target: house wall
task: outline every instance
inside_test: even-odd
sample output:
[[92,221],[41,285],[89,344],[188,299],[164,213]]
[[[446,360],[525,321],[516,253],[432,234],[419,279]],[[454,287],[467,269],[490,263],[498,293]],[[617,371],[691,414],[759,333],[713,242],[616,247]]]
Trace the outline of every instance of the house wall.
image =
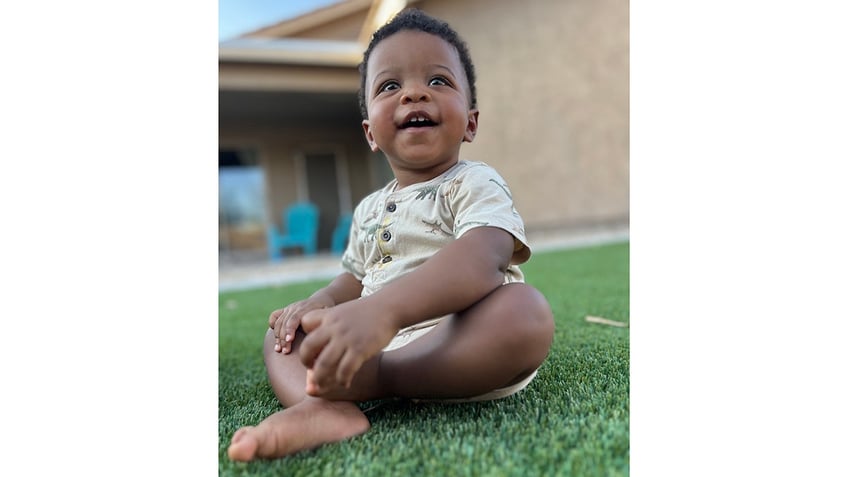
[[450,23],[468,43],[478,78],[479,131],[474,143],[463,146],[463,157],[487,162],[498,169],[510,185],[519,211],[525,220],[528,231],[610,224],[626,224],[629,217],[629,5],[627,0],[535,0],[528,2],[505,0],[421,0],[415,6]]

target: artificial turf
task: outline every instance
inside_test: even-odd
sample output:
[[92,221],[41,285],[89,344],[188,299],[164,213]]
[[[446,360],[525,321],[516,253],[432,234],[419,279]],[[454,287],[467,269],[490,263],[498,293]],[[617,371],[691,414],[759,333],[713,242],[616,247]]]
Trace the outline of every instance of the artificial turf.
[[607,245],[534,254],[530,262],[522,266],[526,279],[546,296],[555,314],[556,330],[553,347],[534,381],[524,391],[503,400],[469,404],[426,404],[390,401],[368,413],[373,428],[362,436],[282,459],[245,463],[231,462],[225,453],[231,436],[240,426],[256,424],[266,416],[281,409],[268,384],[260,351],[270,311],[307,296],[327,282],[315,282],[219,294],[219,474],[253,476],[533,476],[537,475],[612,476],[629,475],[629,329],[585,322],[587,314],[629,323],[629,242]]

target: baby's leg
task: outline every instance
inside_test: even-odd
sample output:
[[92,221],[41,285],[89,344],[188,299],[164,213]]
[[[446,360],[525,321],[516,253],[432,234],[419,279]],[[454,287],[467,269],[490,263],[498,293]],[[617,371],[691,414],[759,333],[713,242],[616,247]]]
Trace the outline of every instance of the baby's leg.
[[424,336],[404,347],[381,354],[367,361],[356,375],[351,389],[337,390],[326,395],[327,399],[305,396],[306,371],[299,359],[298,349],[302,336],[295,340],[292,354],[275,353],[273,334],[266,335],[265,348],[266,366],[274,393],[286,409],[268,417],[256,427],[244,427],[234,434],[228,454],[233,461],[280,457],[366,432],[370,427],[369,421],[353,401],[393,396],[413,398],[459,398],[475,396],[519,382],[539,367],[547,355],[553,338],[554,324],[550,307],[542,295],[531,286],[516,283],[502,286],[468,309],[445,320]]
[[537,289],[522,283],[503,285],[468,309],[445,320],[424,336],[401,348],[383,353],[379,368],[380,387],[389,395],[412,398],[461,398],[475,396],[519,382],[539,367],[547,355],[553,340],[554,322],[549,304]]
[[233,436],[228,451],[229,459],[236,461],[248,461],[258,458],[268,459],[281,457],[326,444],[343,440],[366,432],[370,427],[368,420],[356,404],[348,401],[330,401],[320,398],[308,397],[299,403],[282,411],[272,414],[255,427],[249,426],[239,429]]
[[273,331],[269,331],[265,336],[264,353],[266,367],[273,390],[285,409],[269,416],[256,426],[245,426],[234,433],[227,453],[231,460],[248,461],[257,458],[278,458],[325,444],[342,440],[364,433],[370,428],[370,423],[356,404],[349,401],[330,401],[320,398],[310,397],[305,395],[306,370],[300,361],[297,350],[304,335],[300,334],[295,341],[292,354],[275,353]]
[[520,382],[538,368],[546,357],[552,343],[554,328],[553,318],[549,304],[537,290],[523,283],[503,285],[463,312],[455,314],[439,323],[428,333],[403,347],[381,353],[364,363],[355,376],[351,388],[322,389],[321,396],[331,400],[361,401],[389,397],[432,399],[463,398],[476,396]]

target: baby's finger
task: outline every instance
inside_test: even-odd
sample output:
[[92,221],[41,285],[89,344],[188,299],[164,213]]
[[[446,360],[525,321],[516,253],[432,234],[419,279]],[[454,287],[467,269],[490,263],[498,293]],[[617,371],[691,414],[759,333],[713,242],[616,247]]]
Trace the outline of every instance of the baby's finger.
[[278,316],[277,320],[273,328],[275,337],[281,341],[285,338],[284,329],[285,323],[288,317],[292,312],[291,307],[287,307],[282,314]]
[[312,368],[313,372],[313,379],[320,389],[324,389],[339,384],[336,380],[336,371],[340,360],[344,353],[344,348],[330,341],[324,348],[316,359]]
[[277,321],[279,317],[284,311],[284,309],[278,309],[273,311],[272,311],[269,317],[269,328],[274,328]]
[[300,325],[306,333],[310,333],[319,327],[323,319],[324,315],[323,310],[326,310],[326,308],[320,308],[308,312],[304,314],[300,320]]
[[319,329],[303,337],[302,339],[299,352],[301,361],[307,369],[314,368],[315,361],[329,340],[329,335],[323,330]]
[[354,376],[361,367],[366,358],[357,353],[347,350],[338,363],[335,377],[338,383],[342,385],[346,388],[350,388]]
[[284,333],[282,337],[284,339],[285,343],[290,344],[294,339],[297,330],[300,324],[300,319],[299,315],[293,315],[286,318],[283,329]]
[[307,369],[306,376],[306,392],[308,395],[315,396],[319,396],[319,388],[314,379],[314,373],[312,369]]
[[285,340],[281,341],[282,351],[285,355],[291,353],[295,337],[294,333],[291,340]]

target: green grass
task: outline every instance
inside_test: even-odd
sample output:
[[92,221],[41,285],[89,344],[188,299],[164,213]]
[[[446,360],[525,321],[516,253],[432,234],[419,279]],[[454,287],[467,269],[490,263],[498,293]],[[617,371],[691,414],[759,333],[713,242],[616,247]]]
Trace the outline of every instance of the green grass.
[[584,322],[586,314],[629,323],[629,243],[535,254],[523,267],[527,281],[544,293],[553,308],[557,327],[553,346],[536,379],[524,391],[500,401],[457,405],[390,403],[369,413],[373,428],[363,436],[283,459],[245,463],[230,462],[225,453],[232,433],[242,425],[252,425],[281,408],[269,386],[260,354],[269,311],[310,294],[325,281],[238,292],[220,293],[219,336],[219,471],[220,475],[269,476],[285,475],[322,476],[523,476],[546,475],[603,476],[629,475],[629,329]]

